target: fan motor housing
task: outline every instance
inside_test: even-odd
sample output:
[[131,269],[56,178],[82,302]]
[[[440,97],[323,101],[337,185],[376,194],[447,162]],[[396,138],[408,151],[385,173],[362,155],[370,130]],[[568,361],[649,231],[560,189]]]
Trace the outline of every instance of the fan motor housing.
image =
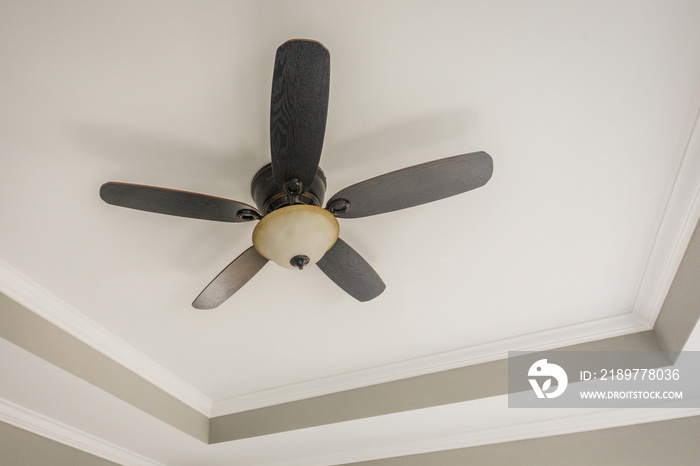
[[276,183],[273,176],[271,164],[267,164],[259,170],[253,178],[251,185],[251,193],[256,205],[263,216],[279,208],[296,204],[303,204],[321,207],[323,202],[325,193],[327,186],[325,174],[319,167],[315,178],[310,187],[304,189],[302,193],[293,195],[285,193]]

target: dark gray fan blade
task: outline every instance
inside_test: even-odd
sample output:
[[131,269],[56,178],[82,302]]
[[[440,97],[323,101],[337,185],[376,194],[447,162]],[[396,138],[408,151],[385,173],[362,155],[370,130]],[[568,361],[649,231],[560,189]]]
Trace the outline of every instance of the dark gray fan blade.
[[336,242],[317,264],[320,269],[334,282],[341,288],[356,299],[362,302],[368,301],[380,295],[386,287],[383,281],[370,265],[366,262],[364,258],[339,237]]
[[486,152],[476,152],[442,159],[405,168],[369,179],[345,188],[333,196],[327,203],[327,208],[338,218],[353,218],[364,217],[407,208],[445,198],[483,186],[491,177],[493,170],[493,160]]
[[228,222],[241,222],[259,219],[260,215],[254,207],[240,202],[201,194],[150,186],[113,182],[107,182],[100,189],[100,197],[106,202],[113,205],[145,211],[192,218]]
[[318,42],[306,40],[290,40],[277,49],[272,86],[270,127],[271,154],[273,173],[276,182],[283,190],[286,184],[293,195],[299,189],[292,180],[296,179],[303,184],[303,189],[308,189],[316,176],[324,139],[329,95],[330,67],[330,56],[328,50]]
[[230,297],[247,283],[269,260],[262,256],[251,246],[226,267],[199,295],[192,304],[195,308],[204,310],[216,308]]

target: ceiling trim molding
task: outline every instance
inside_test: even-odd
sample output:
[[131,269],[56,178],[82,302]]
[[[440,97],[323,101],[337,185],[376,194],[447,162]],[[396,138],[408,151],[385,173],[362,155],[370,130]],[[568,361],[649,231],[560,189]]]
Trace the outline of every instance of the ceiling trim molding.
[[0,291],[15,301],[67,333],[134,373],[205,416],[210,416],[212,405],[211,399],[126,343],[76,310],[5,262],[0,260]]
[[436,372],[505,358],[510,350],[542,350],[566,346],[644,331],[651,328],[631,313],[518,336],[480,345],[470,346],[429,356],[292,384],[240,395],[214,401],[129,345],[76,310],[5,262],[0,260],[0,291],[18,303],[72,336],[136,374],[185,404],[208,417],[214,417],[323,395]]
[[86,433],[4,399],[0,398],[0,421],[85,452],[119,464],[126,464],[134,466],[166,466],[162,464]]
[[[262,408],[211,418],[209,428],[209,443],[218,443],[355,420],[481,400],[494,399],[508,393],[508,377],[507,372],[508,360],[504,359],[413,377]],[[653,331],[641,332],[554,349],[570,351],[663,351]]]
[[633,312],[641,319],[653,325],[658,316],[684,254],[700,218],[700,109],[696,115],[692,130],[682,153],[678,171],[661,219],[633,307]]
[[209,435],[209,417],[192,408],[122,365],[54,325],[50,322],[3,294],[0,294],[0,337],[6,342],[17,346],[51,364],[116,397],[136,408],[186,433],[203,442],[207,442]]
[[506,359],[509,351],[537,351],[571,346],[583,343],[646,331],[652,328],[631,313],[518,336],[484,344],[471,346],[423,357],[322,378],[315,379],[213,401],[211,417],[220,416],[364,387],[498,360]]

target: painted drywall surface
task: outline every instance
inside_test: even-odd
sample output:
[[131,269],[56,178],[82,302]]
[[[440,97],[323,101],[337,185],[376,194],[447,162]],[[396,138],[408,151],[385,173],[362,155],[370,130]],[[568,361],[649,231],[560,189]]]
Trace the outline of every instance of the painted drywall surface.
[[117,464],[71,447],[5,423],[0,422],[0,463],[8,466],[33,465],[69,466],[118,466]]

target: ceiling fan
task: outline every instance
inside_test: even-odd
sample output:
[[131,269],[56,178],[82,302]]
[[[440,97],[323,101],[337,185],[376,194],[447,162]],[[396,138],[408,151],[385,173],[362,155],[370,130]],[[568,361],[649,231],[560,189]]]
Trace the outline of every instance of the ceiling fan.
[[486,152],[477,152],[445,158],[401,169],[360,182],[337,192],[322,209],[326,186],[326,177],[319,165],[325,131],[329,95],[330,57],[328,50],[318,42],[310,40],[290,40],[279,47],[276,54],[272,86],[270,128],[271,162],[258,171],[252,180],[251,193],[257,208],[237,201],[201,194],[157,187],[115,182],[108,182],[101,186],[100,197],[109,204],[162,214],[225,222],[245,222],[259,220],[252,235],[253,245],[236,258],[202,291],[192,304],[196,309],[211,309],[217,307],[242,287],[270,260],[284,267],[301,269],[315,263],[337,285],[359,301],[371,300],[383,292],[386,285],[364,258],[340,238],[337,218],[358,218],[404,209],[462,193],[482,186],[490,179],[493,169],[493,160]]

